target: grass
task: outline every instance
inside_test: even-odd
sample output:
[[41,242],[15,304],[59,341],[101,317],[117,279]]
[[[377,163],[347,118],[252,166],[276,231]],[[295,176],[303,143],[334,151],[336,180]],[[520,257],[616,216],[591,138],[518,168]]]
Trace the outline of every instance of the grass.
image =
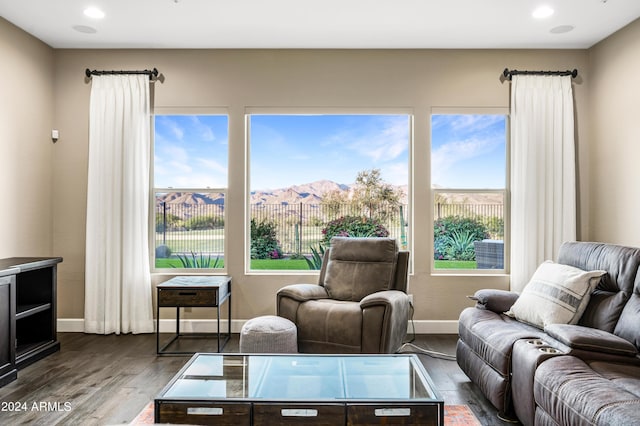
[[[171,257],[173,258],[161,258],[163,259],[157,258],[156,261],[156,269],[162,269],[183,268],[182,263],[179,259]],[[224,268],[224,260],[221,258],[219,262],[219,268]]]
[[251,269],[256,270],[309,270],[309,267],[304,259],[251,259]]
[[[251,270],[309,270],[307,263],[304,259],[251,259]],[[434,265],[435,269],[476,269],[477,266],[475,261],[454,261],[436,260]],[[167,259],[156,259],[156,268],[161,269],[181,268],[181,262],[176,258],[169,258]],[[224,259],[220,259],[220,268],[224,268]]]
[[[309,270],[307,263],[304,259],[251,259],[251,269],[256,270]],[[178,258],[168,258],[166,259],[156,259],[156,269],[163,269],[182,268],[182,264]],[[220,259],[219,268],[224,268],[224,260]]]
[[434,260],[434,269],[477,269],[477,261],[462,261],[440,260]]

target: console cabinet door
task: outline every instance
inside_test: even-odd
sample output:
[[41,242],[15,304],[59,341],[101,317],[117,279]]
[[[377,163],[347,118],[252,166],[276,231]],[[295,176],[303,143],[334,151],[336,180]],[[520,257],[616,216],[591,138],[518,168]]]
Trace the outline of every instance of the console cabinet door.
[[15,358],[15,299],[14,295],[15,289],[15,277],[11,274],[10,276],[0,277],[0,386],[1,386],[15,379],[16,375]]

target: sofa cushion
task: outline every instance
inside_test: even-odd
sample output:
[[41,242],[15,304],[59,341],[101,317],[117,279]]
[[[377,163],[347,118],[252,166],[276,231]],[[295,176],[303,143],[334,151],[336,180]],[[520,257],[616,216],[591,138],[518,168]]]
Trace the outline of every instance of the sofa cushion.
[[638,325],[640,318],[640,293],[640,284],[637,284],[633,295],[628,299],[613,333],[633,343],[637,349],[640,349],[640,328]]
[[559,424],[586,425],[640,425],[640,366],[627,364],[596,361],[587,363],[573,356],[561,356],[552,358],[542,363],[535,372],[534,395],[537,405]]
[[329,259],[324,280],[324,285],[330,297],[337,300],[358,302],[364,297],[372,293],[389,289],[395,276],[396,262],[398,251],[395,239],[389,238],[346,238],[334,237],[331,241]]
[[459,320],[459,331],[460,339],[475,353],[504,377],[508,377],[511,370],[511,358],[513,345],[518,339],[535,338],[543,338],[545,335],[543,331],[504,315],[487,310],[472,308],[466,308],[461,314]]
[[[624,306],[633,293],[640,294],[638,270],[640,266],[640,248],[627,247],[604,243],[586,242],[565,242],[560,248],[558,256],[558,263],[569,265],[585,270],[606,270],[607,274],[603,276],[592,295],[586,309],[579,322],[580,325],[595,328],[614,333]],[[624,335],[625,339],[634,342],[632,330],[637,337],[639,332],[632,312],[627,312],[632,314],[630,319],[633,325],[633,330],[624,329],[629,333]],[[616,331],[616,335],[621,335]]]
[[607,273],[603,270],[585,271],[568,265],[558,264],[551,261],[546,261],[540,265],[518,299],[507,313],[519,320],[541,328],[551,324],[559,323],[566,324],[576,324],[579,320],[587,305],[591,293],[598,283],[600,278]]
[[334,353],[349,353],[360,352],[362,336],[362,311],[358,302],[338,301],[327,299],[319,299],[300,304],[297,315],[297,327],[299,350],[303,352],[327,352],[327,348],[331,348]]

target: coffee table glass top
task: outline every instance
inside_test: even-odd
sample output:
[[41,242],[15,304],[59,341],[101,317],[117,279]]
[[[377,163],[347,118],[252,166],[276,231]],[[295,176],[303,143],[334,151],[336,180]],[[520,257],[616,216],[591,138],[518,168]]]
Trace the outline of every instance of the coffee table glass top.
[[283,355],[195,354],[158,398],[163,399],[245,399],[268,400],[404,400],[441,400],[431,384],[430,378],[416,355],[403,354],[393,355]]

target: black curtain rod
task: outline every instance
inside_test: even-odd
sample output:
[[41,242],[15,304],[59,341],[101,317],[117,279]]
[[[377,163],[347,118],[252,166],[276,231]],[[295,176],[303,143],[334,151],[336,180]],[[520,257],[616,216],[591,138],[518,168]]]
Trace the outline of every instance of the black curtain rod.
[[144,74],[149,76],[152,80],[158,77],[159,72],[156,67],[151,70],[132,70],[128,71],[122,70],[116,71],[118,70],[90,70],[88,67],[85,71],[86,78],[90,78],[94,75],[115,75],[138,74]]
[[548,75],[567,76],[571,76],[572,78],[576,78],[578,74],[577,69],[562,71],[526,71],[510,70],[506,67],[503,72],[503,76],[510,80],[511,80],[513,75]]

